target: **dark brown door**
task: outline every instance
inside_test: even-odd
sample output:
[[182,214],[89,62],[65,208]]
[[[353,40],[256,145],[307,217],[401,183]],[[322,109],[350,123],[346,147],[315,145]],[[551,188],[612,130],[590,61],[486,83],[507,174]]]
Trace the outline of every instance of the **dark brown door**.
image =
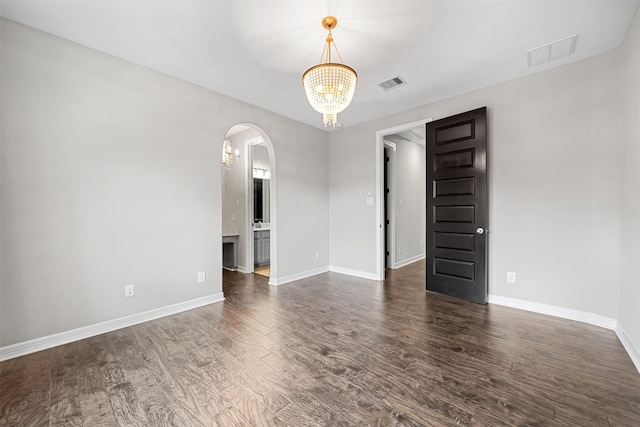
[[479,109],[431,122],[426,124],[427,172],[427,239],[426,290],[432,291],[480,303],[487,303],[487,238],[486,227],[488,222],[487,191],[487,146],[486,106]]

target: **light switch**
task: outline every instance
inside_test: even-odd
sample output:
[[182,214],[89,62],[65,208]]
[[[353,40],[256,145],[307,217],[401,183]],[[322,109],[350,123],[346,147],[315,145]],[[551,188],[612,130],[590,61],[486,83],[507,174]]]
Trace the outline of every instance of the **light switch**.
[[372,206],[374,203],[374,198],[372,197],[367,197],[366,200],[366,205],[368,205]]

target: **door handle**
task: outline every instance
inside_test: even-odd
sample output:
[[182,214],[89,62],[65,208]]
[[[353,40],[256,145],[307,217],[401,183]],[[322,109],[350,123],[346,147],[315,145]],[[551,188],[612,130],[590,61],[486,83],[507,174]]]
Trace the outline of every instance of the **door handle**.
[[479,227],[476,229],[476,233],[479,235],[480,235],[484,234],[485,230],[481,227]]

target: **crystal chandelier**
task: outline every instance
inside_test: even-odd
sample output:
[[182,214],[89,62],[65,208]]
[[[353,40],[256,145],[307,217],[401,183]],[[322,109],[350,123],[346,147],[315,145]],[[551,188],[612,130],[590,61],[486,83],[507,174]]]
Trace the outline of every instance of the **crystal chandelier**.
[[[325,126],[331,125],[335,127],[337,123],[337,114],[347,108],[353,97],[357,80],[357,74],[352,68],[343,64],[342,59],[335,45],[332,35],[332,29],[337,26],[337,19],[332,16],[327,16],[322,21],[323,27],[329,31],[319,64],[308,69],[302,76],[302,81],[308,101],[315,110],[323,114],[323,122]],[[340,60],[340,63],[332,63],[332,44]]]
[[235,155],[232,151],[230,143],[228,140],[225,140],[223,145],[222,162],[225,168],[225,169],[229,169],[232,163],[239,158],[239,153],[236,149]]

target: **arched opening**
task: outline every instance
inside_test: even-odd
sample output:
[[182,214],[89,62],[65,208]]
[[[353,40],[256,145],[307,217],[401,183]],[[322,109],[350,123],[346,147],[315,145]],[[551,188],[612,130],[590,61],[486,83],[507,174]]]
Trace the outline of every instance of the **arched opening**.
[[269,283],[275,282],[277,278],[277,188],[275,152],[270,137],[259,127],[250,123],[239,123],[228,129],[223,147],[222,190],[222,221],[223,267],[249,274],[259,272],[269,277]]

